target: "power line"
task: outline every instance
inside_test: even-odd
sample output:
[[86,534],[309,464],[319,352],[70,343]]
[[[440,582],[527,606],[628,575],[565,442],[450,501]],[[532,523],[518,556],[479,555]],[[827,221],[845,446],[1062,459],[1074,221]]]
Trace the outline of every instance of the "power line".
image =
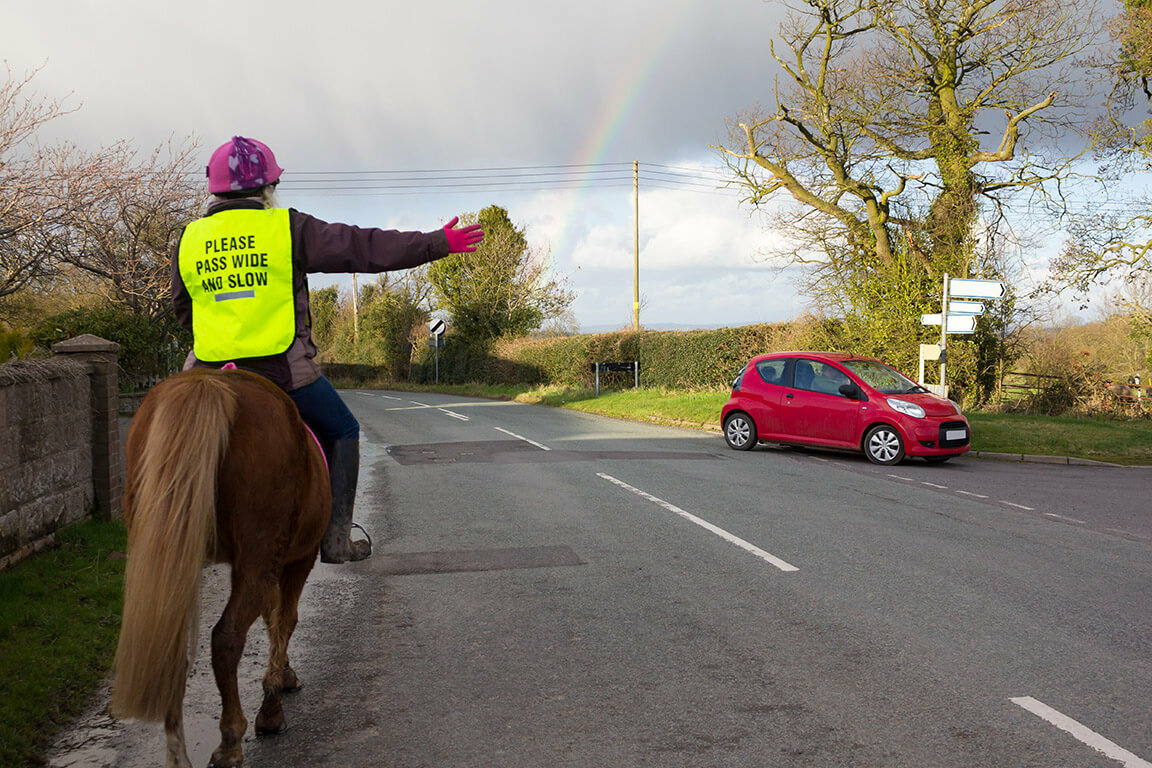
[[[631,163],[585,163],[576,164],[532,165],[434,169],[390,169],[363,171],[296,171],[283,181],[284,191],[317,196],[358,196],[498,192],[528,192],[582,190],[632,186]],[[703,169],[644,163],[641,178],[641,188],[721,194],[729,182],[720,170]]]

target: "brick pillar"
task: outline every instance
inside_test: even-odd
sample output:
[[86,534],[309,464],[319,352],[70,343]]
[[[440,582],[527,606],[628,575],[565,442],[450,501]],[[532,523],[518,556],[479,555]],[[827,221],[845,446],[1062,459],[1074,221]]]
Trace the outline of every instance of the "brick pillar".
[[123,470],[121,460],[119,429],[118,344],[89,334],[85,334],[56,344],[51,348],[54,353],[88,364],[91,393],[93,487],[94,497],[94,518],[105,520],[122,518]]

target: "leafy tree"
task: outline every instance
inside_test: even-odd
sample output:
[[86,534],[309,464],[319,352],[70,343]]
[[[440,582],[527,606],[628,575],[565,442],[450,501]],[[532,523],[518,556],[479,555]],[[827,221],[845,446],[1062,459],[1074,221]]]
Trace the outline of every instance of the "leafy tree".
[[337,286],[328,286],[324,288],[309,290],[309,303],[313,340],[321,354],[332,346],[337,332],[337,325],[342,304]]
[[1001,0],[803,0],[769,48],[785,75],[775,88],[773,111],[751,110],[734,121],[729,142],[719,148],[749,205],[770,207],[769,225],[788,234],[789,242],[774,257],[808,267],[803,288],[826,312],[842,317],[871,348],[897,343],[911,350],[924,333],[911,318],[936,307],[943,273],[962,278],[981,274],[980,242],[1002,237],[1003,215],[1018,191],[1042,200],[1056,182],[1070,175],[1070,158],[1023,151],[1023,140],[1056,136],[1070,127],[1077,96],[1072,59],[1090,42],[1094,21],[1091,0],[1039,0],[1027,3]]
[[421,280],[420,270],[410,270],[397,280],[381,274],[377,280],[359,286],[357,305],[358,320],[354,315],[352,302],[340,294],[335,286],[311,291],[310,298],[314,338],[324,361],[370,365],[385,369],[383,375],[398,380],[407,378],[413,343],[424,335],[429,313],[426,303],[427,284]]
[[481,223],[486,237],[474,253],[455,254],[430,264],[428,278],[439,306],[449,313],[451,326],[461,337],[484,344],[501,337],[526,335],[546,320],[561,316],[575,298],[564,280],[548,275],[547,253],[530,248],[524,228],[513,225],[505,209],[492,204],[474,215],[460,217],[466,223]]

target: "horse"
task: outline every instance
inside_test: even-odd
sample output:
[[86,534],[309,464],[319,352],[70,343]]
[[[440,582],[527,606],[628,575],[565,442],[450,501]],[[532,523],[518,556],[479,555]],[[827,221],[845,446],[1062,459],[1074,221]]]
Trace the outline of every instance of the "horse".
[[263,701],[254,726],[258,735],[278,733],[286,729],[281,692],[299,690],[300,682],[288,659],[287,646],[297,623],[299,597],[316,558],[331,512],[331,495],[325,456],[288,396],[269,380],[246,371],[194,368],[164,379],[144,398],[128,433],[126,452],[125,518],[128,529],[128,555],[122,622],[115,659],[111,712],[116,717],[164,722],[168,768],[192,768],[186,750],[182,718],[186,682],[198,636],[200,577],[205,560],[231,565],[231,593],[211,636],[211,663],[222,702],[220,745],[214,750],[209,768],[232,768],[243,765],[242,739],[248,725],[239,698],[237,671],[250,625],[262,615],[270,637],[269,663],[263,681]]

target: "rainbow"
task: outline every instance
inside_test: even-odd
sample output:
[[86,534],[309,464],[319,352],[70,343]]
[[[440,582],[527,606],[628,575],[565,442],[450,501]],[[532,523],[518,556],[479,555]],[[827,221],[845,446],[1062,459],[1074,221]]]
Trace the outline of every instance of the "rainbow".
[[[634,53],[624,71],[607,94],[595,119],[591,123],[574,161],[581,166],[591,166],[605,162],[609,151],[613,148],[627,119],[633,114],[642,94],[673,49],[673,44],[687,27],[693,9],[701,7],[697,0],[675,0],[662,6],[644,38],[634,49]],[[570,251],[575,244],[569,242],[572,227],[587,194],[586,190],[578,189],[570,192],[551,246],[553,256]]]

